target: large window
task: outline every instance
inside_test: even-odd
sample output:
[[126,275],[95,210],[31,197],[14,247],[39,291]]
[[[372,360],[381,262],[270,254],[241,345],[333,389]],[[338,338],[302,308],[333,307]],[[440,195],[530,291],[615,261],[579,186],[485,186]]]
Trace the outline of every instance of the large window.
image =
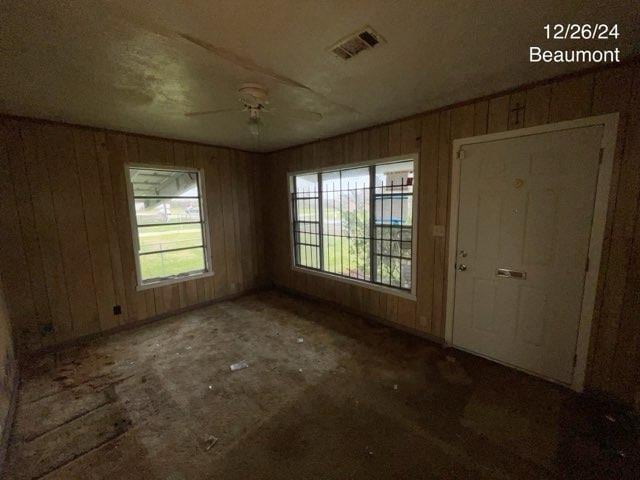
[[131,218],[139,288],[173,282],[184,279],[210,274],[210,257],[208,243],[208,230],[207,219],[203,209],[202,173],[195,169],[185,168],[163,168],[134,165],[128,165],[127,170]]
[[414,158],[403,158],[392,161],[381,160],[373,164],[289,175],[290,189],[294,266],[298,267],[410,292],[413,286],[414,192]]

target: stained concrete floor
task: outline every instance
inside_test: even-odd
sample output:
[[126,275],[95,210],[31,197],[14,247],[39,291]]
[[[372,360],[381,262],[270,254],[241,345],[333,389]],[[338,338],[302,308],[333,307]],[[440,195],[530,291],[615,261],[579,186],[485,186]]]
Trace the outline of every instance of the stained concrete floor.
[[[332,307],[274,292],[264,292],[201,309],[23,362],[23,379],[4,479],[321,479],[444,478],[449,479],[638,478],[637,438],[627,435],[602,437],[603,413],[590,402],[568,390],[461,352],[446,350],[430,342],[339,311]],[[229,364],[245,359],[250,367],[231,373]]]

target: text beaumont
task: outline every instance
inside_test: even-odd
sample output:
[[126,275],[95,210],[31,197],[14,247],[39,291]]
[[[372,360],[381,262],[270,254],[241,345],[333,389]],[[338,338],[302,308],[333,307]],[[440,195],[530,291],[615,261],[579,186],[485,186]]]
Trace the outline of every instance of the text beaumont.
[[619,47],[612,50],[545,50],[534,45],[530,49],[530,63],[605,63],[620,62],[619,53]]

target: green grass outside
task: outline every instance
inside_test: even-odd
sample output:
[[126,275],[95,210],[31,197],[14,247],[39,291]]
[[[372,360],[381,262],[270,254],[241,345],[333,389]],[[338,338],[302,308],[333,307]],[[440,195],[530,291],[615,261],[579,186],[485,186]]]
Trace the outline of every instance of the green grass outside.
[[[169,276],[191,271],[203,270],[205,266],[203,248],[195,248],[187,250],[140,255],[141,271],[143,280]],[[145,252],[189,247],[202,245],[201,225],[169,225],[139,228],[139,241],[141,253]]]

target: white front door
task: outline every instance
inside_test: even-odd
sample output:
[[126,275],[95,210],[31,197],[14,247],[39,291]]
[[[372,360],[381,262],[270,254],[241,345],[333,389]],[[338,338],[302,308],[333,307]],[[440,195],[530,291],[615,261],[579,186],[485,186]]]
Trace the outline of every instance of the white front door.
[[578,330],[599,166],[599,158],[603,126],[591,126],[462,146],[457,237],[455,291],[453,323],[453,344],[462,348],[547,378],[567,384],[572,382]]

